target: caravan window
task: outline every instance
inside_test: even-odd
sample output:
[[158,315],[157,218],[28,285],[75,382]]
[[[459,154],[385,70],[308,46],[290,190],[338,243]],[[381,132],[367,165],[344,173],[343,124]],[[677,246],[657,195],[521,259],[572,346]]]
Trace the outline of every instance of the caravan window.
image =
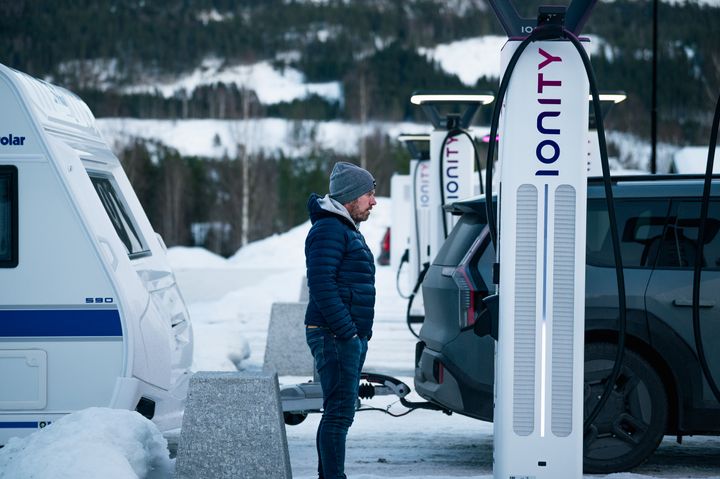
[[128,254],[131,258],[149,254],[149,250],[143,242],[131,217],[128,209],[109,178],[101,176],[97,176],[91,175],[91,180],[106,211],[117,233],[127,250]]
[[17,183],[17,169],[13,166],[0,166],[0,268],[13,268],[17,266],[18,262],[18,206]]

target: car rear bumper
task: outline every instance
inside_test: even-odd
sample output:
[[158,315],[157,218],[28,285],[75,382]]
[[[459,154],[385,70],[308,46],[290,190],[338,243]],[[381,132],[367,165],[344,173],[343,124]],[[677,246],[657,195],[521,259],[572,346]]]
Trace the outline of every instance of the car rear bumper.
[[416,354],[416,362],[414,384],[416,392],[425,399],[452,411],[461,414],[485,421],[492,421],[493,413],[493,385],[468,385],[467,379],[461,372],[462,368],[451,362],[439,352],[426,347],[422,343],[418,343]]

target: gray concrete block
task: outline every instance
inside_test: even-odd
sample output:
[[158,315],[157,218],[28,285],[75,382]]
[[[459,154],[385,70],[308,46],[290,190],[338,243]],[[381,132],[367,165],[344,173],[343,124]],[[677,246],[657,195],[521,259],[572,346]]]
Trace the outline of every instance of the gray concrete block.
[[273,303],[268,330],[263,369],[265,371],[275,371],[280,375],[312,375],[314,370],[314,362],[306,341],[304,320],[307,302],[289,303]]
[[308,302],[309,300],[309,290],[306,276],[303,276],[301,284],[299,301],[302,302]]
[[175,479],[288,479],[292,477],[285,429],[280,399],[277,375],[235,372],[200,372],[191,377],[183,421],[176,463]]

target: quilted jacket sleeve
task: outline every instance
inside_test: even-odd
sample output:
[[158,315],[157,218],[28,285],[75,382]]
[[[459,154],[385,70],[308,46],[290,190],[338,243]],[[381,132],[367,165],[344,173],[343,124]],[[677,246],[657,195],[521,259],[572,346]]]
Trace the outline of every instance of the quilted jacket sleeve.
[[336,220],[330,219],[318,222],[308,236],[306,244],[306,258],[308,285],[310,292],[310,297],[321,313],[331,331],[339,338],[348,339],[357,333],[357,329],[353,321],[349,310],[341,295],[341,289],[338,283],[338,272],[342,262],[348,240],[345,227]]

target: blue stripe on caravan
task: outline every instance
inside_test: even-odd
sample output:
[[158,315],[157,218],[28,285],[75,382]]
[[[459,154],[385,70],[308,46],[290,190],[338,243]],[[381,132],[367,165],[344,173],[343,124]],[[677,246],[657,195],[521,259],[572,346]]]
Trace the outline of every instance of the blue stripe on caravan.
[[104,336],[122,336],[122,331],[119,313],[117,309],[77,309],[75,310],[0,310],[0,337],[43,337]]
[[0,422],[0,429],[8,429],[33,428],[37,429],[40,423],[37,422]]

